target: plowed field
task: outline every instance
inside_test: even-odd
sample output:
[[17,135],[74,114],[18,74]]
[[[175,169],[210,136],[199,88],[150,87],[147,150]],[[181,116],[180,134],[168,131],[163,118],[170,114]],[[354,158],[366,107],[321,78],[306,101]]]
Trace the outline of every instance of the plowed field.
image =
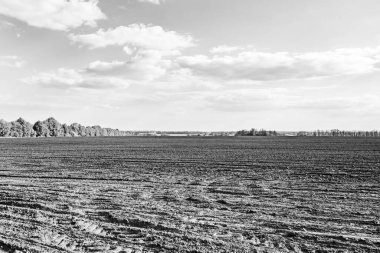
[[0,252],[221,252],[380,252],[380,139],[361,138],[165,138],[76,138],[0,139]]

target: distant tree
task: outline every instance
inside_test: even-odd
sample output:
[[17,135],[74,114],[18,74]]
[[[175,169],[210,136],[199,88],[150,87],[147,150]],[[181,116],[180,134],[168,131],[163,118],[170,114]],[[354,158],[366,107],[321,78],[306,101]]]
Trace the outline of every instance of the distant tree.
[[96,136],[95,135],[95,129],[91,127],[86,127],[85,130],[85,136],[90,137]]
[[16,121],[12,121],[11,123],[10,136],[13,137],[23,137],[23,129],[21,124]]
[[236,132],[235,136],[277,136],[278,134],[277,132],[273,130],[274,131],[268,131],[263,129],[259,130],[253,128],[250,130],[241,130]]
[[43,122],[47,127],[49,131],[49,136],[54,137],[58,137],[63,135],[63,133],[61,131],[61,125],[57,120],[52,117],[50,117]]
[[61,129],[62,134],[64,137],[68,137],[72,136],[71,129],[67,124],[62,124]]
[[74,134],[74,136],[80,136],[85,137],[86,135],[86,127],[82,126],[83,125],[76,123],[74,123],[70,125],[70,127],[72,130]]
[[33,129],[33,125],[22,118],[19,118],[19,119],[15,121],[20,124],[22,129],[22,137],[34,137],[36,134],[34,130]]
[[75,136],[79,136],[80,128],[81,125],[77,123],[72,123],[70,126],[72,135]]
[[108,136],[108,132],[107,129],[103,128],[101,128],[101,136]]
[[105,128],[107,132],[107,136],[115,136],[115,130],[110,128]]
[[6,137],[10,136],[11,126],[11,124],[2,119],[0,119],[0,136],[2,137]]
[[86,135],[86,127],[81,125],[80,124],[79,132],[79,136],[85,137]]
[[103,135],[102,128],[99,126],[94,126],[92,127],[94,132],[94,136],[103,136],[102,133]]
[[34,124],[33,129],[35,132],[37,137],[46,137],[50,136],[50,131],[48,127],[45,123],[41,121],[38,121]]
[[76,123],[71,124],[70,126],[66,124],[62,124],[52,117],[51,117],[43,121],[38,121],[33,125],[28,122],[22,118],[20,118],[15,121],[9,123],[4,120],[0,120],[0,137],[12,136],[13,137],[58,137],[63,136],[67,137],[74,136],[79,136],[83,137],[88,136],[125,136],[128,132],[117,130],[119,129],[103,128],[99,126],[86,127]]
[[235,136],[249,136],[251,134],[250,131],[244,130],[240,130],[236,132]]

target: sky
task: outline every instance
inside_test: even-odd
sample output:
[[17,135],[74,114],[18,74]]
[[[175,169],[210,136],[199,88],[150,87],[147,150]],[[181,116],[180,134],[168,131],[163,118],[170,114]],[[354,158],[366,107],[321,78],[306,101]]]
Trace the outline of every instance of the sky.
[[147,0],[0,0],[0,118],[10,121],[22,117],[31,122],[52,117],[63,123],[78,122],[84,125],[98,125],[126,130],[190,130],[221,131],[260,128],[282,130],[305,130],[328,129],[363,130],[380,129],[380,1],[372,0]]

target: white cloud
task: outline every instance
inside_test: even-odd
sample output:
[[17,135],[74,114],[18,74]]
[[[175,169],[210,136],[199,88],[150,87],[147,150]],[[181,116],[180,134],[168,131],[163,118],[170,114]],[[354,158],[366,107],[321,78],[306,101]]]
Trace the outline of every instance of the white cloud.
[[110,76],[115,76],[131,81],[152,81],[161,77],[165,75],[172,67],[172,61],[163,59],[161,53],[158,51],[151,51],[145,50],[126,61],[113,61],[111,62],[97,61],[90,63],[84,71],[88,73],[92,73],[97,75]]
[[0,56],[0,66],[3,66],[13,68],[21,68],[25,63],[26,62],[19,57],[17,56]]
[[367,94],[359,96],[352,95],[343,97],[337,94],[332,97],[303,98],[303,97],[296,100],[289,100],[285,106],[289,108],[293,108],[309,110],[327,110],[325,111],[337,110],[341,111],[343,110],[353,112],[361,112],[376,111],[380,109],[379,95],[371,95]]
[[[220,47],[212,50],[215,54],[211,56],[204,55],[188,56],[183,56],[178,58],[178,62],[182,67],[192,70],[194,74],[212,77],[225,80],[245,80],[262,81],[315,78],[354,74],[360,74],[372,72],[380,69],[380,47],[376,48],[357,48],[340,49],[332,51],[303,53],[275,52],[275,53],[252,51],[237,51],[233,47],[232,49]],[[223,51],[228,53],[223,55]],[[236,51],[235,54],[230,53]]]
[[35,76],[30,77],[23,80],[25,82],[29,84],[33,84],[42,85],[46,87],[66,89],[78,88],[91,89],[102,89],[121,88],[125,88],[129,86],[129,83],[124,79],[116,77],[98,76],[94,76],[87,73],[83,71],[78,71],[71,69],[60,68],[56,72],[50,73],[41,73]]
[[89,64],[87,69],[90,71],[99,72],[104,72],[113,70],[121,67],[126,64],[124,63],[126,62],[118,61],[107,62],[103,61],[96,61]]
[[148,50],[144,51],[140,52],[126,61],[113,61],[109,62],[103,61],[96,61],[89,63],[87,67],[79,70],[61,68],[53,72],[43,72],[31,77],[24,79],[23,81],[30,84],[35,84],[42,85],[46,87],[51,87],[67,89],[75,88],[108,89],[128,87],[131,83],[142,82],[140,81],[149,82],[155,80],[165,75],[168,70],[172,68],[172,61],[163,59],[160,51]]
[[171,67],[172,63],[170,60],[165,60],[162,55],[160,51],[150,50],[140,52],[136,57],[133,58],[125,65],[124,72],[127,78],[137,80],[152,81],[161,77],[164,76]]
[[181,50],[193,46],[193,40],[191,36],[178,34],[177,32],[171,31],[165,31],[161,26],[147,26],[143,24],[133,24],[128,26],[120,26],[114,29],[105,30],[101,29],[95,33],[80,35],[71,34],[70,37],[72,41],[86,45],[93,49],[96,48],[101,48],[109,46],[123,46],[126,53],[131,54],[138,50],[158,50],[170,54],[178,53]]
[[140,2],[152,3],[153,4],[159,5],[162,4],[160,3],[164,1],[161,0],[137,0]]
[[151,81],[159,78],[163,76],[174,67],[173,58],[181,54],[184,49],[194,45],[192,37],[188,35],[182,35],[172,31],[165,31],[161,26],[147,26],[143,24],[133,24],[129,26],[121,26],[114,29],[105,30],[101,29],[95,33],[80,35],[71,34],[70,37],[72,41],[88,46],[92,49],[110,46],[121,46],[129,60],[122,62],[96,62],[89,64],[88,71],[100,72],[101,71],[105,74],[121,75],[128,80]]
[[323,112],[323,111],[344,113],[349,112],[362,112],[364,113],[378,111],[380,108],[379,95],[375,94],[371,95],[367,94],[362,94],[358,95],[352,93],[344,95],[338,91],[344,87],[336,88],[320,93],[316,93],[300,88],[296,90],[287,87],[277,88],[267,88],[263,88],[219,90],[215,91],[203,91],[194,93],[187,97],[193,100],[195,105],[198,105],[202,109],[209,109],[217,111],[230,112],[255,112],[273,110],[283,111],[288,110]]
[[225,54],[236,52],[241,50],[245,48],[238,47],[232,46],[221,45],[223,46],[218,46],[211,49],[210,52],[210,53],[215,54],[222,54],[227,53]]
[[262,111],[281,108],[281,102],[288,100],[291,100],[292,96],[288,94],[288,90],[284,88],[261,89],[260,88],[256,89],[242,89],[226,90],[210,92],[201,92],[193,98],[199,101],[195,104],[197,104],[203,109],[210,109],[218,111],[231,112],[244,112],[249,111],[253,112]]
[[15,26],[13,23],[5,20],[0,20],[0,28],[11,28]]
[[0,0],[0,14],[21,20],[32,26],[52,29],[55,30],[66,30],[84,25],[95,26],[97,20],[104,19],[106,18],[98,6],[98,0],[34,0]]

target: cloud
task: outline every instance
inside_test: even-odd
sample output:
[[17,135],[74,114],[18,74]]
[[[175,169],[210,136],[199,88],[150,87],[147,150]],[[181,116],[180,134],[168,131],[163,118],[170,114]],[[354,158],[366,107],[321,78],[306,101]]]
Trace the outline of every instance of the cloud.
[[106,62],[104,61],[95,61],[89,64],[87,69],[90,71],[97,72],[105,72],[114,70],[121,67],[125,65],[125,62],[119,61]]
[[213,55],[180,56],[177,60],[178,64],[184,68],[190,69],[196,75],[207,76],[225,80],[275,81],[280,80],[303,79],[327,77],[342,75],[359,74],[369,73],[380,69],[380,47],[376,48],[345,48],[332,51],[300,53],[278,52],[264,52],[249,50],[240,50],[237,48],[231,48],[219,47],[212,50]]
[[0,20],[0,28],[6,28],[4,29],[13,28],[15,25],[13,23],[5,20]]
[[0,14],[21,20],[32,26],[51,29],[54,30],[67,30],[84,25],[91,26],[96,26],[96,20],[104,19],[107,17],[102,12],[98,6],[98,0],[34,0],[33,1],[27,0],[2,0],[0,6]]
[[77,70],[65,68],[61,68],[53,72],[43,72],[25,79],[23,81],[30,84],[35,84],[42,85],[46,87],[67,89],[78,88],[101,89],[106,89],[123,88],[128,87],[131,83],[142,82],[140,81],[149,82],[155,80],[165,75],[168,70],[172,69],[172,61],[163,59],[161,52],[152,50],[145,50],[135,55],[126,61],[113,61],[109,62],[103,61],[96,61],[89,63],[87,67],[82,69]]
[[118,61],[110,62],[93,62],[87,67],[88,71],[97,72],[101,72],[108,75],[123,75],[126,79],[130,80],[151,81],[159,78],[163,76],[174,67],[174,58],[181,54],[183,50],[194,45],[192,37],[188,35],[182,35],[173,31],[165,31],[161,26],[147,26],[143,24],[134,24],[127,26],[121,26],[114,29],[105,30],[101,29],[94,33],[81,35],[70,34],[71,41],[87,46],[91,49],[102,48],[110,46],[118,46],[122,47],[127,59],[122,62]]
[[210,52],[210,53],[215,54],[227,54],[239,51],[243,49],[242,47],[238,47],[222,45],[223,46],[218,46],[211,49]]
[[100,76],[96,76],[89,74],[84,71],[79,71],[71,69],[60,68],[56,72],[50,73],[41,73],[37,75],[24,79],[23,78],[24,83],[41,85],[46,87],[64,89],[82,88],[83,89],[104,89],[125,88],[129,86],[129,83],[125,79],[114,77]]
[[161,53],[158,51],[150,51],[146,50],[138,53],[138,54],[126,61],[113,61],[111,62],[97,61],[90,63],[84,71],[88,73],[92,73],[97,75],[110,76],[115,76],[131,81],[152,81],[161,77],[165,75],[169,70],[173,68],[172,63],[170,60],[163,59]]
[[174,54],[184,49],[194,45],[192,37],[188,35],[181,35],[174,31],[165,31],[161,26],[147,26],[143,24],[134,24],[127,26],[120,26],[116,28],[106,30],[100,29],[95,33],[79,35],[72,34],[69,36],[72,41],[88,46],[92,49],[99,48],[103,48],[109,46],[123,46],[126,53],[131,54],[139,50],[158,50],[167,54]]
[[338,91],[344,87],[326,91],[323,93],[317,93],[300,88],[296,90],[286,87],[281,88],[264,88],[219,90],[215,91],[204,91],[196,92],[183,98],[184,99],[190,99],[195,102],[193,104],[198,106],[200,110],[204,110],[208,109],[225,112],[254,112],[277,111],[297,111],[321,112],[348,113],[361,112],[365,114],[369,112],[377,112],[380,108],[379,95],[375,94],[359,94],[350,93],[345,95]]
[[123,69],[123,73],[127,78],[135,80],[146,81],[152,81],[161,77],[165,75],[172,67],[172,61],[164,58],[164,54],[160,51],[156,50],[143,50],[133,57],[125,64]]
[[211,109],[216,111],[231,112],[246,112],[250,111],[252,112],[263,111],[281,108],[280,101],[290,100],[293,96],[287,93],[287,89],[281,88],[276,88],[274,89],[241,89],[227,90],[208,92],[201,92],[193,98],[199,102],[196,103],[202,109]]
[[293,108],[309,110],[324,110],[328,111],[335,110],[341,111],[343,110],[353,112],[361,112],[376,111],[380,109],[380,97],[377,95],[372,95],[367,94],[359,96],[352,95],[344,97],[343,96],[335,95],[331,97],[306,98],[302,97],[297,100],[292,100],[288,102],[286,106],[289,108]]
[[153,4],[159,5],[162,4],[160,3],[164,1],[161,0],[138,0],[138,2],[152,3]]
[[87,67],[77,70],[65,68],[61,68],[53,72],[43,72],[31,77],[24,79],[24,82],[31,84],[38,84],[46,87],[63,88],[67,89],[76,88],[104,89],[119,88],[123,88],[128,87],[131,83],[142,82],[149,82],[157,79],[165,75],[174,68],[172,60],[164,59],[161,52],[156,50],[144,50],[137,53],[125,61],[121,61],[117,60],[108,62],[106,61],[96,61],[89,63]]
[[26,62],[19,57],[17,56],[0,56],[0,66],[3,66],[11,68],[21,68],[25,63]]

